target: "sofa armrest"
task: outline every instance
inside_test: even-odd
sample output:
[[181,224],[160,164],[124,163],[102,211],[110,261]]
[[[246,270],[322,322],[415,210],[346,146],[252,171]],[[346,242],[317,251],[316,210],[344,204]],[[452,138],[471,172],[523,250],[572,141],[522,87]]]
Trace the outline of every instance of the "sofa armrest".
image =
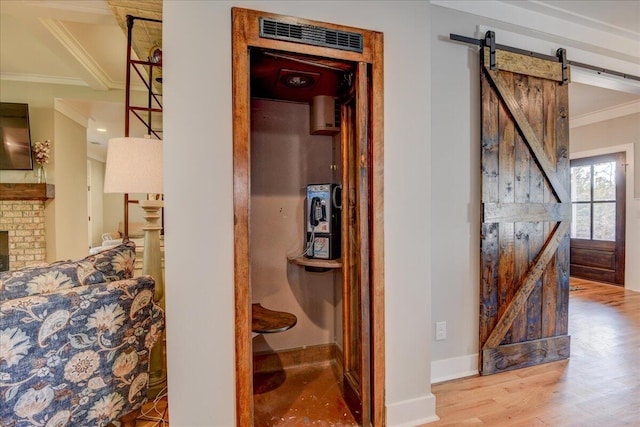
[[0,407],[0,426],[36,422],[42,425],[56,421],[53,425],[104,425],[124,414],[139,407],[146,401],[150,350],[164,328],[164,313],[153,301],[155,282],[149,275],[137,278],[87,285],[0,302],[0,335],[3,345],[3,353],[0,357],[0,393],[3,403]]
[[46,294],[79,286],[132,278],[135,264],[135,242],[123,242],[118,245],[76,261],[60,261],[49,264],[39,265],[6,272],[0,272],[0,301],[18,298],[30,295]]

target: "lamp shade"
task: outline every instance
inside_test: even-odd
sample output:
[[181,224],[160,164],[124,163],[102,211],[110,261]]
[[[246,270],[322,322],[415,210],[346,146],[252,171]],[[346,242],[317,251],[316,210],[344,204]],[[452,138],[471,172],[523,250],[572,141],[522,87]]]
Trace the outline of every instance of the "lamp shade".
[[109,139],[107,149],[104,188],[104,193],[140,193],[163,194],[163,144],[162,140],[143,138],[122,137]]

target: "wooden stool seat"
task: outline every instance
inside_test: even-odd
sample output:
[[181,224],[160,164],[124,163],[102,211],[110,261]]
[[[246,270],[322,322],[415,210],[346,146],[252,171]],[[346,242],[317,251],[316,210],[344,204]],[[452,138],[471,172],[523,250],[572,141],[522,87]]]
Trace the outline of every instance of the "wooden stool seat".
[[296,325],[297,321],[297,317],[290,313],[270,310],[263,307],[258,303],[254,303],[252,306],[252,332],[261,333],[273,333],[286,331]]

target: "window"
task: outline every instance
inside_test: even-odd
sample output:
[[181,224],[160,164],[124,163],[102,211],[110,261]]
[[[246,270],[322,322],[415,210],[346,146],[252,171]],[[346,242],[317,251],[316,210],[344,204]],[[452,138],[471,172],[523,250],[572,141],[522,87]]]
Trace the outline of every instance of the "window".
[[601,159],[594,159],[593,163],[571,165],[571,174],[572,216],[571,238],[580,239],[606,241],[616,241],[616,170],[618,166],[616,160]]

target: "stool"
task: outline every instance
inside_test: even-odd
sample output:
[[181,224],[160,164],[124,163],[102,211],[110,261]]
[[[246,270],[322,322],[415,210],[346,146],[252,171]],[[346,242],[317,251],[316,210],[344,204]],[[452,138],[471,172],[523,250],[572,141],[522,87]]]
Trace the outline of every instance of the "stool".
[[297,322],[297,317],[290,313],[271,310],[264,308],[258,303],[252,303],[252,332],[257,333],[272,333],[283,332],[295,326]]

